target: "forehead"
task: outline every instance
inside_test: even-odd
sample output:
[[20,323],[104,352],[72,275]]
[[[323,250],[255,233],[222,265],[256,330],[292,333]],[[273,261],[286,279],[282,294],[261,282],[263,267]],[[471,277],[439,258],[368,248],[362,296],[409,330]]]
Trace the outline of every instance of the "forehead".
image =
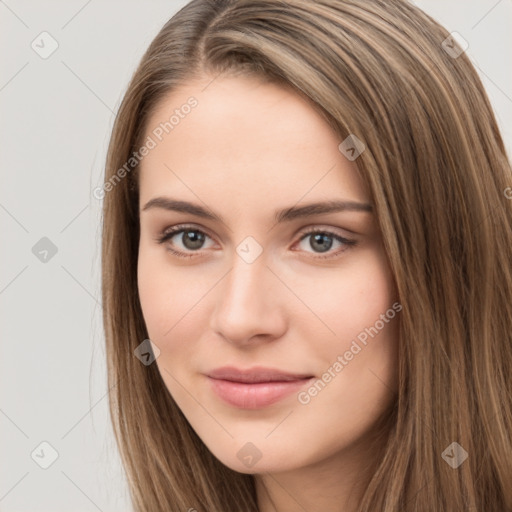
[[328,194],[331,199],[333,194],[343,199],[367,200],[367,195],[354,163],[347,160],[338,149],[341,140],[309,102],[290,88],[251,77],[227,77],[214,79],[206,77],[175,89],[161,100],[148,120],[145,136],[153,139],[156,145],[141,162],[141,201],[157,193],[181,191],[191,198],[191,192],[197,195],[224,192],[231,202],[239,202],[241,206],[253,202],[261,206],[262,202],[278,200],[284,193],[287,202],[297,202],[306,194],[315,191],[317,199]]

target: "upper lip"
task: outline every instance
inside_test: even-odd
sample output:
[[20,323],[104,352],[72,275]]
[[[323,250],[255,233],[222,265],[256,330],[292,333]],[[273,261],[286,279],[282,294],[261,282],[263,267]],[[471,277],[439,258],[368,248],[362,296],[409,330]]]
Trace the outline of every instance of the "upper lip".
[[291,373],[276,369],[263,367],[260,366],[247,369],[240,369],[230,366],[220,367],[209,372],[208,376],[215,379],[246,383],[294,381],[313,377],[312,375],[308,374]]

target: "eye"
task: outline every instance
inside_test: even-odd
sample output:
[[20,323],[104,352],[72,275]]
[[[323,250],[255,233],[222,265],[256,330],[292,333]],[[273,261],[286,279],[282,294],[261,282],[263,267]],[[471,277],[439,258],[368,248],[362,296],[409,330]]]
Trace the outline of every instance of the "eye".
[[[189,225],[179,225],[165,230],[155,239],[158,243],[163,244],[170,241],[167,250],[172,254],[178,257],[185,258],[195,257],[204,247],[205,239],[212,239],[202,230]],[[333,258],[357,244],[355,240],[348,239],[328,230],[316,228],[303,233],[298,243],[303,245],[302,249],[308,252],[307,246],[313,249],[314,253],[318,254],[329,253],[326,255],[314,256],[319,259]],[[171,240],[176,237],[180,242],[182,246],[182,250],[176,250],[171,246],[176,246],[176,243]],[[336,251],[331,251],[334,242],[342,246]],[[309,245],[303,242],[310,237]]]
[[[206,238],[210,238],[204,231],[190,226],[183,226],[179,225],[165,230],[157,239],[158,243],[162,244],[168,241],[172,241],[175,237],[179,240],[186,251],[193,251],[192,253],[188,253],[181,251],[177,251],[170,246],[166,249],[176,256],[186,258],[195,256],[194,252],[203,249],[203,245]],[[179,233],[182,237],[178,237]],[[174,241],[171,245],[175,245]]]
[[[303,243],[308,237],[310,242],[302,245],[314,249],[314,252],[318,251],[321,253],[330,253],[324,256],[316,256],[316,258],[323,259],[336,257],[341,253],[358,244],[355,240],[348,239],[328,230],[315,228],[306,232],[301,238],[299,244]],[[330,251],[334,242],[340,244],[342,248],[335,251]]]

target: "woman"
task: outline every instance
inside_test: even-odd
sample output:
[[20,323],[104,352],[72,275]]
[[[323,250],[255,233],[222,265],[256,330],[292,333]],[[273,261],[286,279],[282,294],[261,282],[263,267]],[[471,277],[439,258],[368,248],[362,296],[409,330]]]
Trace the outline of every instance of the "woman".
[[103,243],[103,298],[112,419],[136,510],[259,511],[512,511],[512,173],[496,121],[479,78],[460,46],[441,26],[416,7],[403,1],[193,0],[168,21],[148,48],[127,90],[113,129],[105,173]]

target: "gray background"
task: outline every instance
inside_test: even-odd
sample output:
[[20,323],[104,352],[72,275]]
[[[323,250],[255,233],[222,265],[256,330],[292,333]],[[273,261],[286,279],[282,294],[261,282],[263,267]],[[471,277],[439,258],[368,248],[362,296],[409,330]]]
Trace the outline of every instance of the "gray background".
[[[127,83],[146,47],[167,19],[187,2],[183,1],[88,0],[56,1],[0,0],[1,27],[0,120],[1,159],[0,218],[1,235],[0,268],[1,343],[0,348],[0,511],[129,511],[127,489],[109,423],[100,301],[100,202],[92,196],[93,189],[101,184],[105,154],[112,123]],[[453,31],[459,32],[469,43],[468,53],[477,66],[497,115],[510,154],[512,147],[512,0],[479,0],[467,1],[428,0],[415,2]],[[43,59],[39,53],[51,50],[52,38],[39,35],[45,30],[59,45],[54,53]],[[40,442],[47,441],[59,455],[46,470],[39,466],[52,462],[52,450]]]

